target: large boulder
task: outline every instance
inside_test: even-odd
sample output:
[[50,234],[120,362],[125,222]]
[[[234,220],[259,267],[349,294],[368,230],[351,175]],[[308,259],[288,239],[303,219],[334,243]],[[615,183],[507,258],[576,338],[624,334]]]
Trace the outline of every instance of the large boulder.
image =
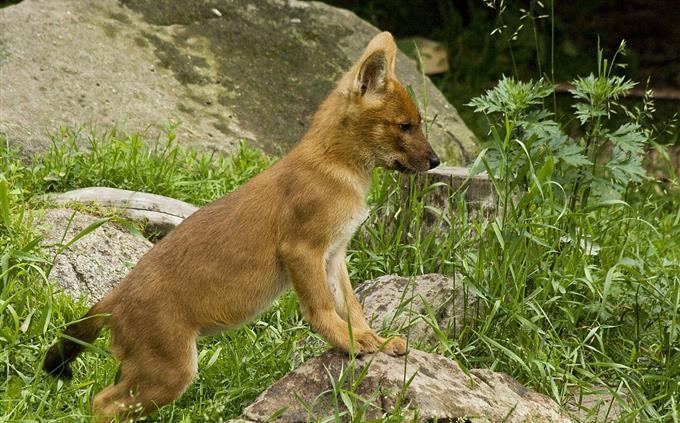
[[[133,235],[111,222],[106,222],[93,231],[79,239],[55,257],[53,266],[47,278],[57,285],[67,294],[76,299],[83,297],[89,305],[94,304],[119,282],[152,246],[150,242],[138,236]],[[100,218],[68,209],[47,209],[37,223],[38,230],[43,233],[43,243],[53,255],[62,250],[60,245],[67,244],[86,228],[98,222]]]
[[[157,129],[170,121],[182,122],[177,130],[180,140],[204,148],[229,152],[244,137],[268,153],[285,153],[301,136],[311,116],[341,74],[359,55],[377,29],[350,12],[317,2],[270,0],[256,1],[236,0],[25,0],[19,4],[0,9],[0,71],[3,83],[0,92],[0,132],[29,152],[44,149],[51,143],[46,134],[61,125],[91,124],[105,127],[116,124],[130,130]],[[453,164],[470,162],[477,150],[474,137],[454,109],[427,78],[423,80],[414,62],[400,52],[396,69],[402,81],[412,86],[418,95],[427,94],[426,118],[437,116],[429,136],[436,150]]]
[[437,274],[427,274],[410,278],[396,275],[388,275],[364,282],[356,290],[357,296],[362,303],[365,315],[375,329],[382,331],[396,332],[412,341],[426,341],[434,339],[439,335],[448,337],[453,336],[482,311],[475,295],[463,284],[461,275],[449,276]]
[[[569,422],[557,404],[545,396],[529,390],[507,375],[481,369],[473,369],[468,375],[452,359],[412,349],[406,357],[391,357],[382,353],[360,357],[350,364],[346,354],[331,351],[308,361],[264,391],[253,404],[246,408],[240,421],[261,422],[271,421],[270,416],[277,416],[275,421],[292,422],[303,422],[333,418],[335,410],[341,413],[340,421],[354,421],[362,410],[361,420],[375,420],[399,412],[408,417],[417,416],[417,421],[504,422]],[[348,402],[353,402],[354,419],[349,418]],[[339,397],[339,391],[348,389],[356,394]]]

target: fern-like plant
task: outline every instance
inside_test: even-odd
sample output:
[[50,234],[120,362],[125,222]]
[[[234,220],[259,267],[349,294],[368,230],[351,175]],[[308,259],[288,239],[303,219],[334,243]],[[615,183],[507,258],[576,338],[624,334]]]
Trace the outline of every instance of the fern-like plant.
[[[618,102],[636,84],[625,77],[612,74],[617,56],[626,52],[623,41],[611,62],[602,58],[602,51],[598,49],[598,73],[574,79],[571,93],[575,99],[574,116],[581,125],[581,135],[575,138],[567,135],[562,126],[544,106],[545,99],[553,94],[554,86],[543,79],[525,82],[503,77],[496,87],[471,100],[470,105],[487,116],[491,127],[490,140],[473,170],[478,171],[485,168],[489,173],[499,193],[504,211],[512,212],[520,201],[535,200],[517,194],[535,192],[544,196],[544,190],[559,186],[554,195],[563,197],[573,211],[577,206],[586,207],[591,198],[598,202],[621,199],[628,185],[642,180],[646,176],[641,162],[651,141],[651,133],[641,125],[641,116],[626,109]],[[612,116],[620,112],[628,121],[615,125]],[[651,95],[644,100],[651,105]]]

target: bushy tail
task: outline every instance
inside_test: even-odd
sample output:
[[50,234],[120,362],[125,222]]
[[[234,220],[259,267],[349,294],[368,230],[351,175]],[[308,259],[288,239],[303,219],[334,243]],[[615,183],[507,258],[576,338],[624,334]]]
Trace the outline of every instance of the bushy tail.
[[[61,339],[50,348],[47,353],[44,361],[43,368],[48,374],[61,379],[68,380],[72,378],[72,372],[70,368],[70,364],[85,348],[84,344],[91,343],[95,341],[101,329],[105,326],[108,321],[108,315],[102,315],[101,302],[91,308],[83,318],[77,322],[69,325],[64,332],[67,337]],[[82,341],[82,343],[76,342],[72,338]]]

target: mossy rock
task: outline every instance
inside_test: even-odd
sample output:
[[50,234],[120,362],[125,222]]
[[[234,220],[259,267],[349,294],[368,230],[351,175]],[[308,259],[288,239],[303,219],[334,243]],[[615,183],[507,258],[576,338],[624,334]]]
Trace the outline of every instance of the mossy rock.
[[[47,133],[62,125],[86,124],[102,128],[114,125],[136,131],[145,129],[157,134],[167,122],[182,122],[177,131],[179,140],[202,148],[230,152],[243,137],[269,154],[283,154],[300,138],[318,105],[333,87],[336,80],[360,53],[377,29],[348,11],[315,2],[268,0],[253,2],[242,0],[98,0],[27,0],[0,10],[3,30],[0,34],[0,69],[4,84],[0,92],[0,132],[28,152],[43,150],[51,144]],[[426,90],[427,105],[426,116],[436,118],[429,134],[436,150],[452,164],[468,163],[476,152],[476,141],[455,110],[428,79],[423,80],[414,62],[401,53],[398,58],[397,73],[421,97]]]

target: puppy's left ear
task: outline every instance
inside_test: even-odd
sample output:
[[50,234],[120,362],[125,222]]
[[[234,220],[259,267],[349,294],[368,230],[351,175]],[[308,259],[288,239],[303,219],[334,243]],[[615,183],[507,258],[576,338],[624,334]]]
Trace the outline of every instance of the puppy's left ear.
[[396,45],[392,36],[389,32],[382,32],[374,37],[367,46],[360,59],[355,63],[346,76],[345,80],[348,84],[351,91],[359,96],[363,96],[369,93],[381,93],[386,90],[387,82],[389,77],[394,75],[396,56]]
[[388,73],[388,61],[383,51],[376,51],[364,60],[355,78],[354,85],[354,91],[358,93],[362,96],[369,92],[373,92],[378,93],[382,92],[386,89]]

